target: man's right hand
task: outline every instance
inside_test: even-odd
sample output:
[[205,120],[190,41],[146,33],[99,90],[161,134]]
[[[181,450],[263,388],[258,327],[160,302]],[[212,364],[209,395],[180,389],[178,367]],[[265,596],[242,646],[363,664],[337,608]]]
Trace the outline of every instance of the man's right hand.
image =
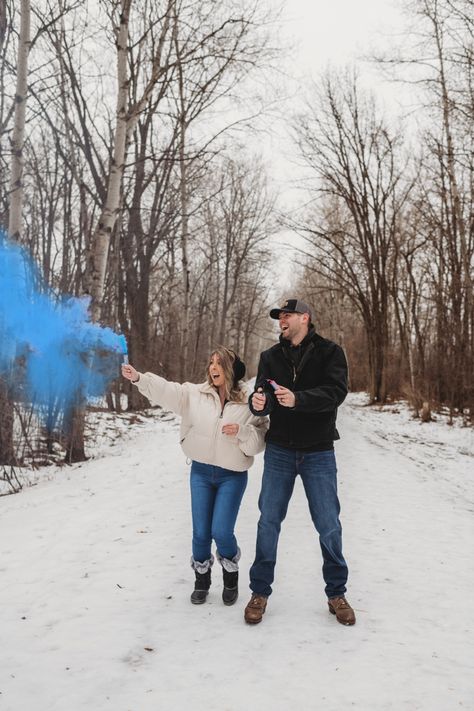
[[258,391],[255,392],[252,397],[252,405],[255,411],[260,411],[264,410],[266,401],[266,396],[263,392],[262,388],[258,388]]

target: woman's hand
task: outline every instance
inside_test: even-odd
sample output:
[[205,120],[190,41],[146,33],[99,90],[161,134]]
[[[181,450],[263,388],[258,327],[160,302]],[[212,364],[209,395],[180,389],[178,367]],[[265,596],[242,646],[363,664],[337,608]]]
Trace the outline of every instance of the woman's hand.
[[132,382],[137,382],[140,376],[138,372],[132,365],[128,364],[123,364],[121,368],[122,372],[122,376]]
[[239,430],[239,424],[227,424],[222,427],[222,433],[231,436],[235,436],[238,434]]

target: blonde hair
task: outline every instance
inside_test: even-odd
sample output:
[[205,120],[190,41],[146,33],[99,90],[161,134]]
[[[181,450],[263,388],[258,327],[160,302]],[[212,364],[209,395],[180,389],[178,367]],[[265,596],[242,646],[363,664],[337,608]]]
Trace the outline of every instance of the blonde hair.
[[225,397],[227,401],[242,402],[246,401],[246,394],[238,381],[234,386],[234,371],[233,366],[236,359],[236,354],[230,349],[220,345],[211,352],[206,371],[207,382],[213,386],[213,382],[210,376],[209,368],[211,360],[215,354],[218,358],[223,369],[225,382]]

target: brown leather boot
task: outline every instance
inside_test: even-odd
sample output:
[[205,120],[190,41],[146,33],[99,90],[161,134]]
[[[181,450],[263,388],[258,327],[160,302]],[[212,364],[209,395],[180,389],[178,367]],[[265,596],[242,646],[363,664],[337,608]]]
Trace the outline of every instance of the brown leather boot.
[[335,614],[339,623],[346,625],[355,625],[356,619],[354,611],[344,596],[341,596],[328,599],[328,605],[330,613]]
[[251,598],[245,609],[244,616],[245,622],[252,624],[257,624],[261,622],[264,613],[266,608],[268,598],[264,596],[253,593]]

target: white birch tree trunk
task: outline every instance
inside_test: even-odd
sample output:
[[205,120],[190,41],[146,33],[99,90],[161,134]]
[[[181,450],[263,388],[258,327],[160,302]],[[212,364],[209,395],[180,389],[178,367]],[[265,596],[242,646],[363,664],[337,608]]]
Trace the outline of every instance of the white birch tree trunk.
[[0,0],[0,52],[2,49],[4,44],[7,27],[6,1],[7,0]]
[[28,83],[28,62],[30,46],[30,0],[21,0],[21,14],[16,89],[13,133],[11,142],[12,152],[10,190],[9,221],[8,230],[10,237],[16,241],[20,240],[22,229],[23,179],[24,158],[23,154],[25,127],[25,120]]
[[186,105],[184,83],[184,75],[181,57],[181,50],[178,32],[178,15],[175,7],[174,18],[173,37],[177,63],[178,102],[179,122],[179,154],[180,176],[180,237],[181,253],[183,300],[181,319],[182,325],[180,351],[180,379],[184,380],[188,362],[189,344],[190,296],[189,235],[189,222],[188,211],[189,205],[188,194],[186,156]]
[[176,0],[168,0],[162,33],[158,42],[150,77],[139,100],[133,105],[129,105],[129,87],[128,64],[129,19],[132,0],[121,0],[120,23],[117,34],[117,89],[116,122],[113,145],[113,156],[107,184],[107,198],[92,239],[91,252],[89,256],[88,281],[88,291],[92,298],[91,311],[92,318],[96,321],[100,318],[111,235],[121,208],[121,190],[126,154],[127,142],[158,81],[167,70],[161,64],[161,54],[168,31],[170,10]]
[[94,322],[100,318],[104,289],[107,261],[111,236],[120,208],[121,186],[125,160],[127,136],[128,73],[127,66],[127,50],[129,31],[129,20],[130,8],[132,0],[122,0],[121,5],[120,24],[117,36],[117,90],[116,121],[112,161],[108,179],[107,198],[92,239],[89,269],[89,292],[92,298],[91,313]]
[[183,310],[181,318],[182,322],[182,334],[180,354],[180,379],[184,380],[185,376],[185,372],[188,365],[189,345],[190,298],[190,271],[188,247],[189,237],[189,207],[187,177],[185,146],[185,120],[183,115],[181,119],[179,156],[180,158],[180,200],[181,222],[181,236],[180,234],[183,289]]

